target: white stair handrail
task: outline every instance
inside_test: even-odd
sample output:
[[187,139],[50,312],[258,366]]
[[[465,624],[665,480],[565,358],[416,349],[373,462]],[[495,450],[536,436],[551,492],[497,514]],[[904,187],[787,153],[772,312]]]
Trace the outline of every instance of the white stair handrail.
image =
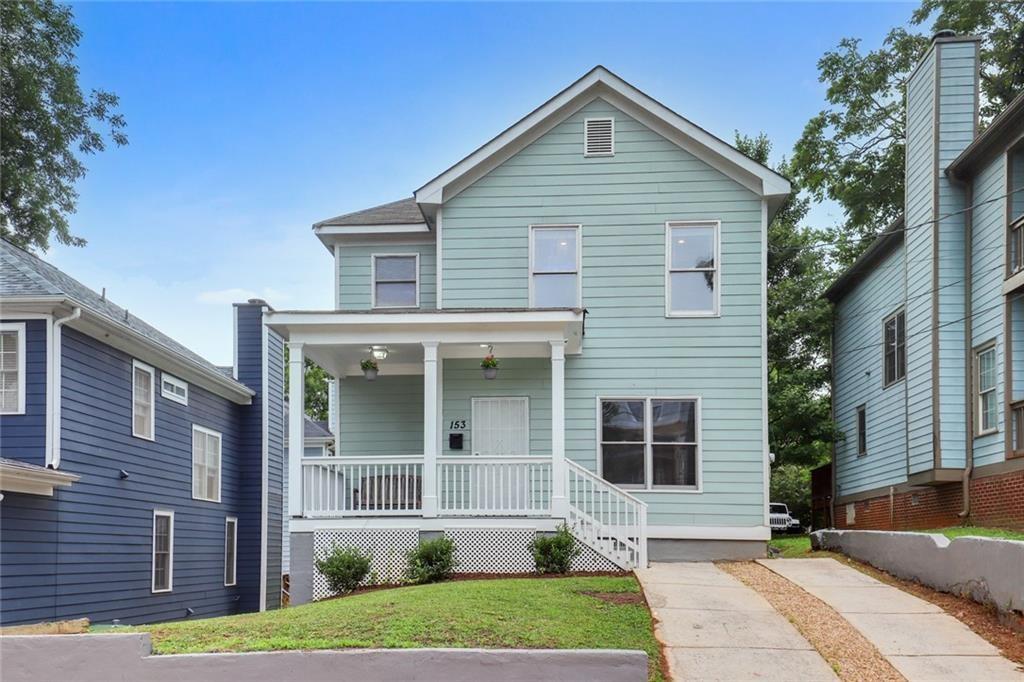
[[647,504],[626,491],[600,477],[572,460],[566,460],[566,487],[569,500],[569,524],[578,539],[621,567],[645,567],[647,563]]

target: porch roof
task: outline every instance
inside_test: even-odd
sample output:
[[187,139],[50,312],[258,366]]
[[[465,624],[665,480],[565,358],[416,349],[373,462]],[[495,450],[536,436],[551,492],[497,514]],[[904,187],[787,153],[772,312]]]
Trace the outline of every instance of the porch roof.
[[498,357],[550,357],[551,343],[564,341],[566,354],[579,354],[582,350],[585,310],[578,308],[529,309],[525,308],[461,308],[437,310],[367,310],[275,311],[266,313],[266,324],[291,342],[303,344],[304,353],[319,365],[336,376],[358,373],[359,360],[368,356],[370,346],[387,346],[390,357],[381,367],[389,373],[422,374],[423,342],[439,343],[439,358],[481,357],[481,346],[491,346]]

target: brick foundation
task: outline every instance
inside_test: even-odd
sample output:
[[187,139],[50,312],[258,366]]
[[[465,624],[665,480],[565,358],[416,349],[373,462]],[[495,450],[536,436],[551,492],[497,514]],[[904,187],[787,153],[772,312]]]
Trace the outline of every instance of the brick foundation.
[[[884,495],[855,502],[855,523],[847,524],[846,504],[838,504],[834,510],[836,527],[841,529],[916,530],[961,525],[965,522],[958,516],[963,507],[962,484],[956,483],[933,487],[922,487],[894,494],[890,506],[890,496]],[[1024,529],[1024,470],[971,480],[971,510],[968,525]]]

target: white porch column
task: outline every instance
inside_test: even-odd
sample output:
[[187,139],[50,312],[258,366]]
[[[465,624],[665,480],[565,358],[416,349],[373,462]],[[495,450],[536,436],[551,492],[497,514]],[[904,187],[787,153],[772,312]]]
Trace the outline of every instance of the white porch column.
[[566,494],[565,437],[565,340],[550,341],[551,349],[551,378],[552,398],[551,402],[552,446],[552,493],[551,510],[554,517],[567,518],[568,502]]
[[302,460],[304,449],[304,363],[303,344],[298,342],[289,342],[289,414],[288,435],[289,443],[288,452],[289,498],[289,517],[300,517],[303,513],[302,484]]
[[439,419],[440,408],[438,396],[439,387],[438,354],[439,341],[426,341],[422,343],[424,350],[424,370],[423,379],[424,401],[423,435],[424,449],[422,485],[422,513],[424,517],[437,517],[437,470]]
[[340,386],[341,376],[328,380],[328,430],[334,435],[335,439],[339,439],[340,409]]

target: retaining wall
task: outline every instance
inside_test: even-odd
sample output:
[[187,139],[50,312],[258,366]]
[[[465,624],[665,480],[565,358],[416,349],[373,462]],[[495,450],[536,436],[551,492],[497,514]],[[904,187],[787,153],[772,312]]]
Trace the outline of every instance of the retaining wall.
[[55,680],[75,680],[79,682],[133,682],[139,680],[154,682],[261,680],[301,680],[305,682],[339,682],[347,679],[365,682],[402,680],[460,682],[511,682],[540,680],[594,682],[646,682],[648,658],[642,651],[606,650],[530,650],[422,649],[291,651],[229,654],[151,655],[150,635],[144,634],[112,634],[9,636],[0,638],[0,658],[3,662],[3,682],[51,682]]
[[979,602],[991,604],[1002,612],[1024,612],[1024,542],[977,537],[960,537],[951,540],[942,535],[921,533],[878,531],[822,530],[811,534],[812,547],[837,551],[881,569],[898,577],[916,581],[939,590],[969,597]]

